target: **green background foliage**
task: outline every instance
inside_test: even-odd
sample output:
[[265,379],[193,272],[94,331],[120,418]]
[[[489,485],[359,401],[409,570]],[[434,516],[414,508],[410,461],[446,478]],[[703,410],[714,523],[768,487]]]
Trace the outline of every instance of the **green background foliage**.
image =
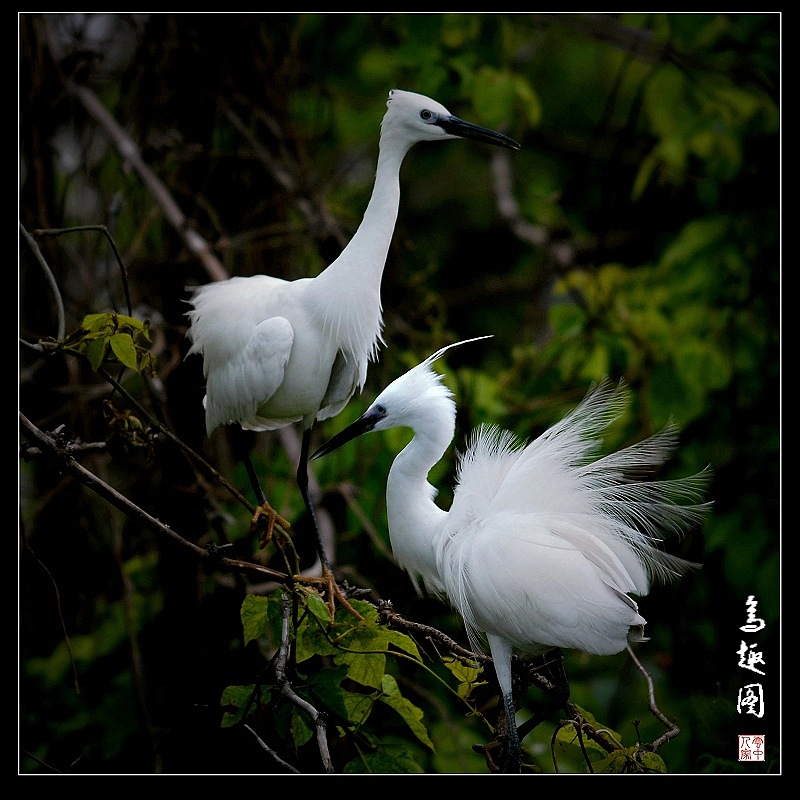
[[[472,426],[491,421],[531,439],[563,415],[603,376],[627,381],[633,401],[607,445],[621,446],[677,422],[681,445],[663,477],[685,476],[711,465],[713,512],[700,530],[671,548],[703,568],[640,601],[651,641],[636,651],[654,679],[658,706],[682,729],[652,763],[670,773],[777,772],[780,764],[780,14],[278,14],[20,15],[20,222],[27,231],[105,224],[125,264],[127,287],[104,237],[92,230],[36,238],[63,297],[73,343],[86,316],[113,312],[139,320],[121,349],[108,338],[124,388],[187,445],[204,455],[246,495],[249,490],[234,430],[204,435],[200,360],[186,358],[186,288],[209,280],[146,186],[68,89],[73,81],[91,87],[231,275],[314,276],[332,260],[357,227],[372,188],[379,126],[389,88],[405,88],[432,96],[461,117],[505,132],[524,145],[518,153],[495,153],[469,142],[416,145],[403,164],[400,214],[382,285],[386,345],[362,395],[315,431],[316,445],[357,417],[386,383],[445,343],[491,333],[492,339],[453,351],[442,366],[460,408],[455,445],[430,476],[446,508],[454,479],[455,455]],[[311,725],[265,677],[274,651],[280,601],[238,576],[214,571],[41,459],[25,458],[20,465],[20,773],[252,773],[281,771],[241,723],[248,718],[259,735],[302,772],[320,771]],[[373,617],[353,648],[381,653],[357,658],[329,649],[311,628],[298,627],[297,688],[329,709],[334,763],[340,772],[487,772],[472,744],[488,741],[497,703],[493,674],[449,665],[432,643],[382,628]],[[226,544],[233,557],[272,564],[275,545],[259,552],[247,511],[198,476],[182,453],[163,440],[142,453],[111,445],[130,412],[93,367],[59,352],[46,357],[21,348],[19,411],[45,431],[59,428],[73,442],[109,441],[109,449],[80,459],[118,491],[201,547]],[[440,601],[418,597],[389,554],[384,495],[387,470],[409,433],[394,431],[361,439],[313,464],[324,507],[335,521],[339,575],[402,614],[465,643],[462,625]],[[657,738],[664,729],[647,711],[647,687],[626,654],[605,658],[567,653],[573,701],[617,733],[625,747]],[[314,556],[291,461],[277,436],[249,437],[267,497],[292,524],[301,564]],[[52,289],[25,242],[20,240],[20,337],[30,343],[54,339],[58,324]],[[528,758],[544,771],[575,772],[586,768],[556,717],[527,738]],[[737,763],[737,734],[766,733],[767,761]],[[738,692],[758,680],[766,695],[763,719],[736,712]],[[738,649],[745,638],[764,654],[764,677],[739,666]],[[751,594],[766,628],[752,635],[741,632]],[[520,713],[530,714],[542,698],[531,689]]]

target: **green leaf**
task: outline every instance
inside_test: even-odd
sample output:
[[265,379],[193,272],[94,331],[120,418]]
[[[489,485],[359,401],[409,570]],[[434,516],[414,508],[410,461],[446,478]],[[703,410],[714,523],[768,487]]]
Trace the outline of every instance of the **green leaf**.
[[354,727],[359,728],[365,723],[371,712],[374,702],[371,696],[343,690],[342,695],[344,710],[344,718],[348,720]]
[[653,772],[666,773],[667,769],[663,760],[657,753],[640,750],[638,756],[638,760],[645,769],[645,770]]
[[359,625],[337,639],[337,644],[342,648],[334,657],[334,663],[348,665],[348,677],[363,685],[373,688],[380,688],[382,679],[386,669],[386,659],[385,654],[388,648],[387,629],[378,624],[377,617],[373,610],[372,619],[366,618]]
[[318,655],[335,655],[339,649],[330,641],[338,636],[331,621],[329,607],[315,591],[309,591],[305,596],[307,609],[309,613],[298,628],[295,640],[295,658],[298,664]]
[[300,747],[310,741],[314,735],[314,731],[310,719],[306,713],[292,706],[292,711],[290,723],[290,733],[295,747]]
[[[596,720],[592,714],[579,706],[574,706],[584,721],[588,723],[596,730],[602,730],[605,736],[618,743],[622,741],[620,734],[615,731],[608,726],[600,723]],[[574,745],[580,747],[579,733],[574,724],[571,722],[566,725],[561,727],[556,734],[556,739],[565,744]],[[601,754],[604,758],[607,754],[606,749],[592,739],[583,734],[581,734],[587,751],[593,751]]]
[[319,594],[314,591],[309,591],[306,595],[306,604],[308,609],[320,624],[324,628],[330,627],[331,619],[329,607]]
[[81,322],[81,327],[91,332],[96,332],[105,331],[111,333],[118,330],[122,327],[128,327],[136,331],[146,331],[146,324],[135,318],[113,312],[87,314]]
[[107,342],[105,338],[96,338],[87,342],[85,346],[85,351],[91,367],[96,372],[100,368],[105,356]]
[[81,327],[90,332],[96,333],[106,329],[113,330],[113,318],[109,312],[99,313],[86,315],[82,321]]
[[605,757],[592,762],[592,768],[595,773],[615,774],[637,772],[651,772],[666,773],[666,766],[661,758],[656,753],[645,751],[638,744],[626,749],[616,750]]
[[409,743],[397,737],[383,737],[379,742],[375,751],[365,753],[345,765],[343,772],[347,774],[399,774],[422,773],[426,771],[418,762],[415,752]]
[[[342,719],[348,720],[350,712],[347,705],[352,702],[348,699],[351,693],[342,689],[342,684],[346,679],[346,667],[339,665],[331,665],[322,670],[316,671],[306,679],[306,689],[319,699],[324,706]],[[356,694],[359,698],[365,695]]]
[[626,771],[629,762],[625,750],[616,750],[603,758],[592,761],[592,769],[595,773],[606,774],[619,774]]
[[425,727],[421,722],[424,713],[408,700],[402,696],[395,679],[389,675],[384,675],[381,686],[382,692],[378,699],[385,703],[395,710],[404,720],[416,737],[433,751],[434,747],[429,737]]
[[334,659],[337,664],[347,665],[347,677],[365,686],[373,688],[380,688],[385,671],[386,661],[385,656],[381,653],[361,653],[339,652]]
[[269,616],[270,598],[252,595],[246,595],[242,603],[240,610],[245,645],[251,641],[256,640],[263,635]]
[[253,694],[256,689],[255,683],[244,686],[234,685],[226,687],[221,694],[220,705],[224,708],[234,709],[224,711],[221,723],[222,728],[233,727],[244,718],[246,710],[248,715],[254,711],[260,704],[268,704],[270,697],[270,690],[264,687],[258,689],[258,702],[253,698]]
[[112,351],[123,365],[135,371],[138,371],[137,353],[132,337],[126,333],[116,333],[110,337],[109,341]]
[[472,666],[465,664],[460,660],[455,658],[443,658],[442,663],[453,675],[459,682],[458,691],[459,697],[463,699],[469,698],[474,689],[489,683],[478,679],[484,675],[484,668],[481,666]]
[[421,664],[423,661],[416,644],[409,636],[398,631],[385,629],[384,634],[388,643],[393,645],[404,652],[410,655]]

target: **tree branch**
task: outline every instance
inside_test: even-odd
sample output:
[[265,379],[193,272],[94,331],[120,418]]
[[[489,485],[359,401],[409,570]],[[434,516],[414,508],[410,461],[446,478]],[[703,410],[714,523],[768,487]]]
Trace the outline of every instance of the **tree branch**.
[[281,645],[275,663],[275,672],[277,681],[282,693],[293,703],[303,710],[315,724],[316,735],[321,757],[326,773],[332,773],[334,770],[328,746],[325,716],[312,705],[295,693],[286,675],[286,668],[290,646],[289,629],[290,605],[287,597],[284,593],[281,598],[282,620]]
[[223,280],[229,277],[227,271],[211,250],[210,246],[200,234],[190,226],[187,219],[162,182],[145,163],[135,143],[107,110],[93,91],[84,85],[69,83],[68,88],[80,101],[88,113],[97,121],[110,137],[122,157],[135,169],[190,252],[199,259],[209,276],[214,280]]
[[149,514],[95,475],[75,460],[67,445],[61,442],[59,436],[51,436],[41,430],[20,412],[20,422],[25,433],[36,441],[43,455],[57,461],[60,471],[71,475],[125,514],[137,519],[150,529],[167,536],[182,546],[190,550],[200,559],[231,571],[253,571],[284,583],[291,580],[291,576],[254,563],[221,557],[219,553],[220,548],[204,548],[186,539],[167,525]]

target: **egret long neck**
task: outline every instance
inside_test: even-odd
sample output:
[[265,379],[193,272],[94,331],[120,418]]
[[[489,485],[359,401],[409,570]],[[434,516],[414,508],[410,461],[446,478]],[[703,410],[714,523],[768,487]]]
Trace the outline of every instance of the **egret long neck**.
[[382,145],[379,154],[373,191],[364,214],[362,221],[353,237],[337,259],[317,277],[317,282],[327,290],[329,286],[341,286],[342,281],[357,283],[358,287],[367,287],[378,290],[398,215],[400,199],[399,171],[409,147]]
[[438,507],[434,501],[436,489],[426,480],[431,468],[440,460],[453,437],[454,419],[435,414],[423,429],[415,429],[415,436],[393,462],[387,482],[387,512],[392,550],[398,563],[409,572],[416,585],[418,576],[422,577],[429,589],[439,592],[443,589],[436,566],[434,543],[435,535],[447,516],[447,512]]
[[361,224],[351,240],[337,259],[309,284],[309,299],[315,302],[328,333],[340,343],[346,357],[359,366],[358,385],[362,386],[366,377],[366,366],[368,359],[376,357],[382,330],[382,307],[380,293],[381,281],[398,213],[400,197],[399,170],[408,146],[381,146],[373,191]]

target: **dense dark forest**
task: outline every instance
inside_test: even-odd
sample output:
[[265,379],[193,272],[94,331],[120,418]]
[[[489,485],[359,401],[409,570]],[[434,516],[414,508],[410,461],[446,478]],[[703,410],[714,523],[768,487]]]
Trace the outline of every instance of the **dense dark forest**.
[[[206,435],[202,362],[186,341],[189,289],[232,276],[314,277],[338,256],[359,225],[372,189],[388,91],[402,88],[432,97],[457,116],[514,138],[518,152],[464,140],[416,144],[402,164],[400,209],[381,284],[385,340],[363,386],[340,414],[312,428],[312,450],[359,417],[385,385],[438,349],[465,338],[493,337],[452,351],[437,365],[459,408],[455,442],[429,476],[447,509],[468,431],[489,422],[532,440],[570,411],[602,378],[626,382],[631,402],[609,433],[609,449],[636,442],[674,423],[680,444],[657,478],[671,480],[710,468],[710,513],[688,535],[667,540],[668,551],[702,566],[637,600],[650,640],[615,656],[562,653],[577,719],[552,710],[525,736],[525,773],[777,774],[781,772],[780,327],[781,15],[776,13],[478,14],[20,13],[19,22],[19,774],[491,773],[499,691],[491,664],[471,653],[462,620],[439,599],[419,594],[391,556],[384,491],[391,462],[411,436],[405,429],[370,435],[310,464],[310,485],[337,579],[362,620],[309,584],[291,578],[315,568],[314,533],[296,482],[300,427],[256,433],[225,425]],[[249,452],[269,504],[283,517],[267,544],[251,522],[257,502],[243,459]],[[537,719],[549,696],[518,663],[518,723]]]

